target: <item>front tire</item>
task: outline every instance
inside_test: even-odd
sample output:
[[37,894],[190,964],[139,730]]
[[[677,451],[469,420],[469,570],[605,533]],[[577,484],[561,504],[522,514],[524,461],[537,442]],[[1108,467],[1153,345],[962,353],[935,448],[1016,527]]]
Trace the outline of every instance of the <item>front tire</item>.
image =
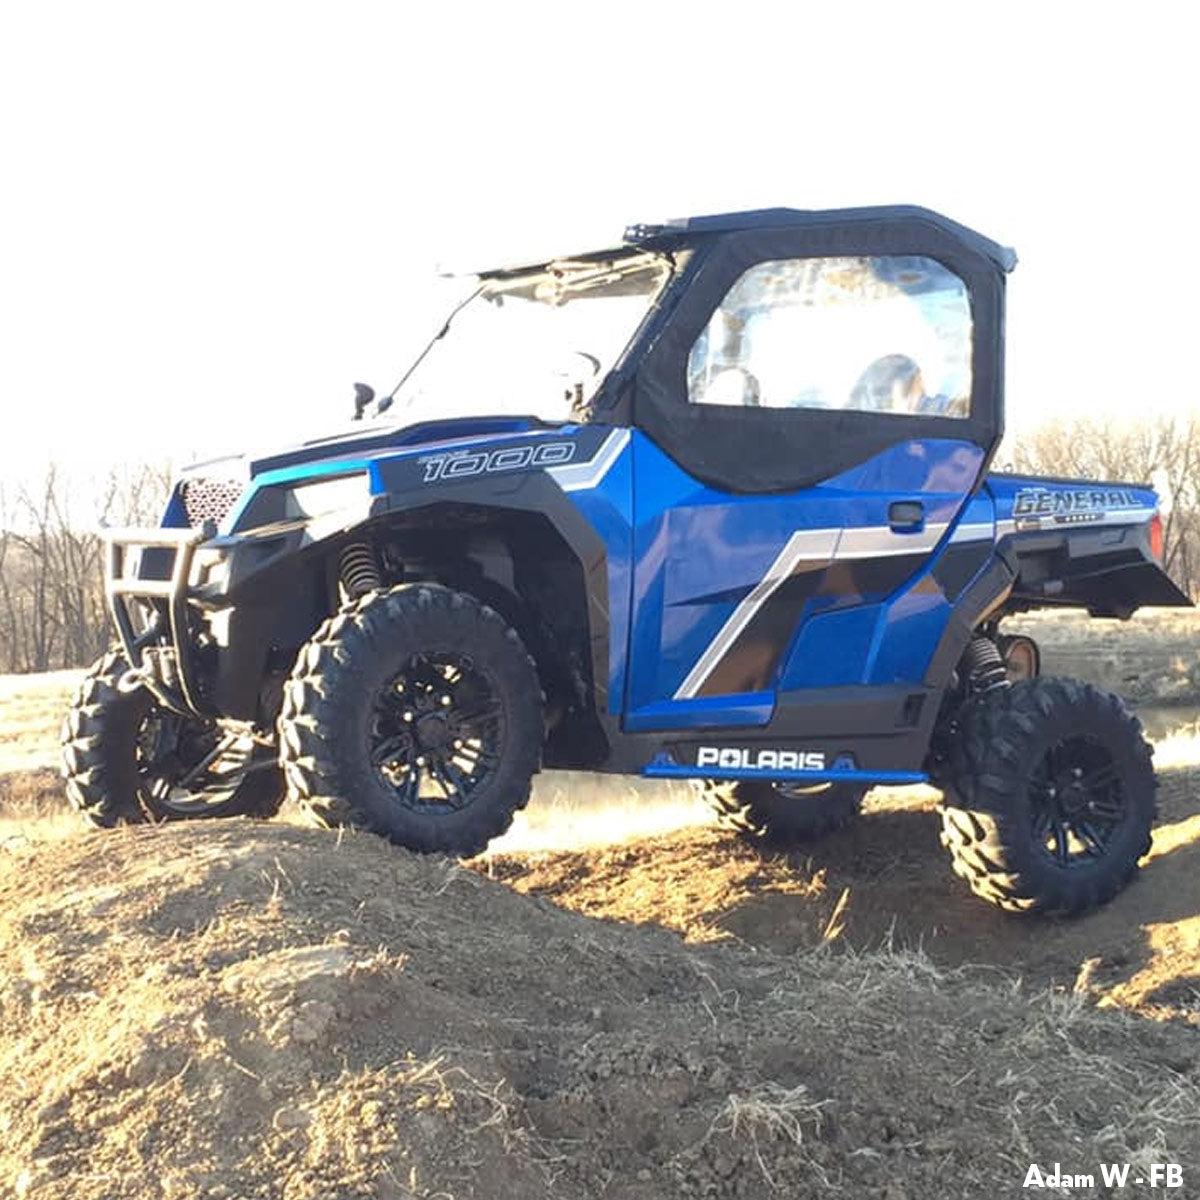
[[953,774],[954,786],[942,811],[942,844],[951,853],[953,869],[979,896],[1008,911],[1067,914],[1082,912],[1105,903],[1128,883],[1151,842],[1156,786],[1151,754],[1139,723],[1119,699],[1075,680],[1039,678],[994,691],[970,703],[962,716]]
[[421,583],[370,592],[328,619],[300,652],[285,690],[279,726],[281,753],[290,790],[302,807],[323,825],[363,827],[411,850],[473,856],[508,828],[516,811],[528,802],[532,777],[539,767],[543,736],[542,696],[536,668],[519,637],[496,612],[469,595]]
[[702,797],[716,813],[719,825],[765,847],[782,849],[818,839],[850,824],[858,816],[866,788],[843,783],[830,783],[819,785],[789,785],[757,780],[744,780],[735,782],[702,781],[699,788]]
[[151,822],[245,815],[269,818],[277,812],[283,797],[283,779],[273,749],[253,742],[248,735],[227,731],[216,723],[190,719],[163,708],[144,687],[124,692],[117,685],[129,668],[121,652],[113,651],[96,662],[84,677],[62,726],[63,768],[68,800],[90,823],[102,827]]

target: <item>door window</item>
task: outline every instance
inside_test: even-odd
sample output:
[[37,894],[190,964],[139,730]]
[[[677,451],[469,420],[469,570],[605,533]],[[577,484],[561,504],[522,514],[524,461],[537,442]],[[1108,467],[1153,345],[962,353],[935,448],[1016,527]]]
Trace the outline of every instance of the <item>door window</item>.
[[742,274],[728,292],[691,349],[688,360],[688,398],[694,404],[903,413],[919,416],[968,418],[971,389],[972,316],[967,288],[960,278],[934,259],[920,256],[787,258],[759,263]]

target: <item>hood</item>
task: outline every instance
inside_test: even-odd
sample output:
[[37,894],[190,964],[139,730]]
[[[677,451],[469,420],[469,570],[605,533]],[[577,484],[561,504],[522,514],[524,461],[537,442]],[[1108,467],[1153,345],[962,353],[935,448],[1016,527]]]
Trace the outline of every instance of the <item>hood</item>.
[[375,423],[299,442],[283,448],[250,452],[201,461],[185,468],[181,473],[184,478],[218,478],[245,482],[266,472],[348,457],[360,457],[389,450],[439,445],[464,440],[554,427],[535,417],[492,416],[471,417],[424,421],[405,426]]

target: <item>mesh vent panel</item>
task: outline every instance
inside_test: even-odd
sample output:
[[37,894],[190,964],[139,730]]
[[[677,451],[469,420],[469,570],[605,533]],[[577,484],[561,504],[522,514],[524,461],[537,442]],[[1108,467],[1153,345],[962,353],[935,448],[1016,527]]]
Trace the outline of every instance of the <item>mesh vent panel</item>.
[[196,478],[185,480],[181,486],[181,496],[189,524],[195,528],[207,519],[219,523],[227,515],[241,495],[244,488],[243,483],[233,480]]

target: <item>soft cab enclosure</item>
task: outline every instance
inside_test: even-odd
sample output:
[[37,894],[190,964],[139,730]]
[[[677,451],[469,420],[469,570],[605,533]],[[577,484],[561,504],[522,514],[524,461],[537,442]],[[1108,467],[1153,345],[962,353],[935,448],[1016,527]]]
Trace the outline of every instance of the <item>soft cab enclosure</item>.
[[[688,220],[675,227],[637,226],[628,235],[647,246],[692,248],[677,302],[665,316],[637,367],[635,380],[613,417],[630,419],[698,480],[731,492],[754,494],[791,491],[811,486],[914,436],[912,416],[838,396],[816,404],[793,392],[774,403],[696,403],[689,391],[688,364],[712,319],[746,275],[766,267],[782,275],[791,263],[809,271],[814,264],[830,263],[829,277],[871,265],[874,271],[891,270],[907,300],[916,302],[939,282],[930,268],[943,268],[961,283],[971,314],[968,352],[971,362],[966,411],[949,418],[933,412],[921,415],[921,436],[971,442],[989,457],[1003,432],[1004,276],[1016,263],[1015,253],[929,210],[902,206],[807,213],[776,210]],[[818,307],[824,298],[819,285],[804,292],[802,283],[793,304],[780,287],[757,304],[763,315]],[[797,364],[816,347],[795,346]],[[854,304],[864,289],[842,288]],[[859,302],[857,315],[870,316],[868,305]],[[746,346],[742,358],[755,352]]]

